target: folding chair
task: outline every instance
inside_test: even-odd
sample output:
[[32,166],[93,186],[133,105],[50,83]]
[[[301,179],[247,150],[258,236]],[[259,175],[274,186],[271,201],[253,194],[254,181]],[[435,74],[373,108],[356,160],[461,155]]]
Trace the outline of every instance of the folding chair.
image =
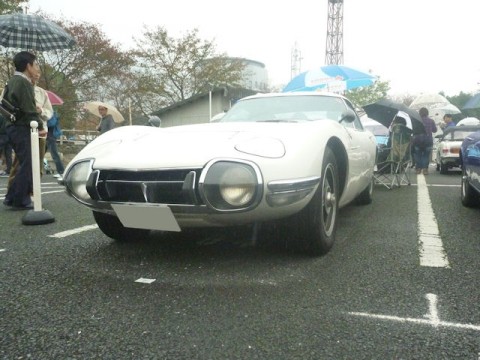
[[408,172],[409,166],[411,163],[411,157],[410,148],[412,134],[412,130],[401,124],[396,124],[392,126],[390,136],[387,147],[377,150],[377,157],[374,175],[375,184],[379,184],[391,189],[395,186],[407,185],[411,184]]

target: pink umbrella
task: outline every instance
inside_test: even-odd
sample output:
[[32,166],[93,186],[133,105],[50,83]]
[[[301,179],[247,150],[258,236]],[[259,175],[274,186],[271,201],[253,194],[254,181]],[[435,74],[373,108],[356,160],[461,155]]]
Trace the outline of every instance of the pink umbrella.
[[50,101],[52,105],[62,105],[64,102],[59,96],[51,91],[47,90],[46,91],[47,93]]

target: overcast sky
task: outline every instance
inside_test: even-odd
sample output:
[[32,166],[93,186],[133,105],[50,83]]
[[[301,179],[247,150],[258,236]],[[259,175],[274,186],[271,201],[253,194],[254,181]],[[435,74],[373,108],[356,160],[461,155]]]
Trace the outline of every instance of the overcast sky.
[[[291,57],[295,44],[302,57],[301,70],[305,71],[323,65],[325,60],[328,0],[303,0],[287,1],[245,0],[238,2],[214,0],[142,0],[130,1],[108,0],[30,0],[30,13],[41,10],[56,17],[85,21],[98,24],[108,37],[126,49],[134,47],[133,38],[141,36],[144,25],[152,28],[158,25],[164,26],[172,36],[181,37],[186,30],[199,29],[200,38],[214,41],[219,52],[224,52],[231,56],[247,58],[265,63],[271,85],[277,86],[288,83],[291,77]],[[480,18],[480,0],[344,0],[344,21],[343,36],[344,64],[362,71],[370,71],[381,79],[390,81],[391,95],[407,93],[414,95],[442,91],[451,96],[461,92],[475,92],[480,90],[480,48],[479,44]]]

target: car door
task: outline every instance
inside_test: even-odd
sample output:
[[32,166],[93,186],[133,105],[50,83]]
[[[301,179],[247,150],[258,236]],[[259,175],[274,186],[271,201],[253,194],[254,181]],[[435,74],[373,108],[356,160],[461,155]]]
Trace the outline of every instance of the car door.
[[[369,131],[364,130],[359,117],[356,114],[356,119],[352,122],[344,122],[342,123],[348,135],[349,141],[349,147],[347,150],[349,158],[349,185],[354,189],[355,195],[363,191],[372,179],[375,161],[376,147],[376,140],[374,135]],[[347,105],[354,111],[355,111],[352,105],[347,101]]]

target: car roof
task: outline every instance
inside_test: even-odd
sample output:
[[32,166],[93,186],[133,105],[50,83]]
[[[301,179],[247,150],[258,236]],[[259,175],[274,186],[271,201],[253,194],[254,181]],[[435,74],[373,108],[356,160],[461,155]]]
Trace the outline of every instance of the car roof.
[[473,125],[469,126],[465,125],[461,125],[459,126],[452,126],[444,129],[443,131],[443,135],[445,135],[454,132],[460,131],[465,132],[470,132],[468,131],[475,132],[480,130],[480,125]]

